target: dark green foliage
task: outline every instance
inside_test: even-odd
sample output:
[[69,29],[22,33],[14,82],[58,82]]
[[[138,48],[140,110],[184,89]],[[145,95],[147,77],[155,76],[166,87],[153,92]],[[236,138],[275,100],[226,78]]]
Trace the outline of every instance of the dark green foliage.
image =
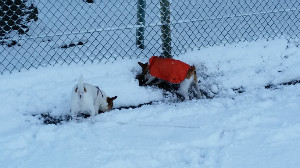
[[83,41],[80,41],[75,43],[73,42],[72,42],[69,44],[61,46],[61,48],[65,48],[64,49],[77,46],[78,45],[82,45],[86,43],[87,43],[87,41],[81,42]]
[[94,3],[94,0],[86,0],[87,3]]
[[30,5],[26,5],[27,0],[0,0],[0,39],[7,39],[6,35],[12,31],[16,31],[20,34],[24,34],[24,33],[28,32],[29,28],[28,26],[29,22],[38,20],[38,11],[37,7],[32,4]]

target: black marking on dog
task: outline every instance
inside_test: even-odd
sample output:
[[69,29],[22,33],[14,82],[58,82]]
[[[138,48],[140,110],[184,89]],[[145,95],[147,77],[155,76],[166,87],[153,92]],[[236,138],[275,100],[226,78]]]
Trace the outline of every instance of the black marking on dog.
[[103,95],[101,91],[98,86],[96,86],[97,90],[97,95],[98,97],[100,91],[102,97],[103,99]]

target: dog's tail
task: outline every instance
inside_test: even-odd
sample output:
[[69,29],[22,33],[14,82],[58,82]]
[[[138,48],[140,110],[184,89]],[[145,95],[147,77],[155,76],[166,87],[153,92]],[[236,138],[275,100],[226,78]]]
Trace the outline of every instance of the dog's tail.
[[77,84],[83,86],[83,76],[81,75],[79,79],[79,84]]
[[79,96],[81,99],[84,93],[85,91],[86,93],[86,89],[83,84],[83,76],[81,75],[79,79],[79,82],[76,89],[76,93],[77,91]]

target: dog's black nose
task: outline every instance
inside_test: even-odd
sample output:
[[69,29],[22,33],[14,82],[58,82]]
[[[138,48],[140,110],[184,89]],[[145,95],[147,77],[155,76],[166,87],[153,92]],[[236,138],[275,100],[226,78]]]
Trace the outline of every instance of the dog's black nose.
[[82,97],[82,95],[80,95],[80,100]]

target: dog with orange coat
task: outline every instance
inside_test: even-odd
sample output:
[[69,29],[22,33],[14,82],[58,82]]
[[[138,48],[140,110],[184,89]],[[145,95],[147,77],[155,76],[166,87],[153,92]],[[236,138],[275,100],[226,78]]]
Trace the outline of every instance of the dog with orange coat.
[[181,61],[170,58],[159,57],[157,56],[152,56],[149,60],[149,65],[148,63],[144,63],[138,62],[138,63],[142,68],[142,75],[144,76],[145,84],[145,85],[149,85],[153,80],[158,78],[159,80],[154,84],[158,84],[162,82],[167,82],[180,85],[178,91],[179,94],[183,96],[187,101],[189,98],[188,92],[191,86],[193,87],[196,94],[196,97],[199,98],[201,94],[197,85],[197,79],[196,70],[195,66],[191,66]]

